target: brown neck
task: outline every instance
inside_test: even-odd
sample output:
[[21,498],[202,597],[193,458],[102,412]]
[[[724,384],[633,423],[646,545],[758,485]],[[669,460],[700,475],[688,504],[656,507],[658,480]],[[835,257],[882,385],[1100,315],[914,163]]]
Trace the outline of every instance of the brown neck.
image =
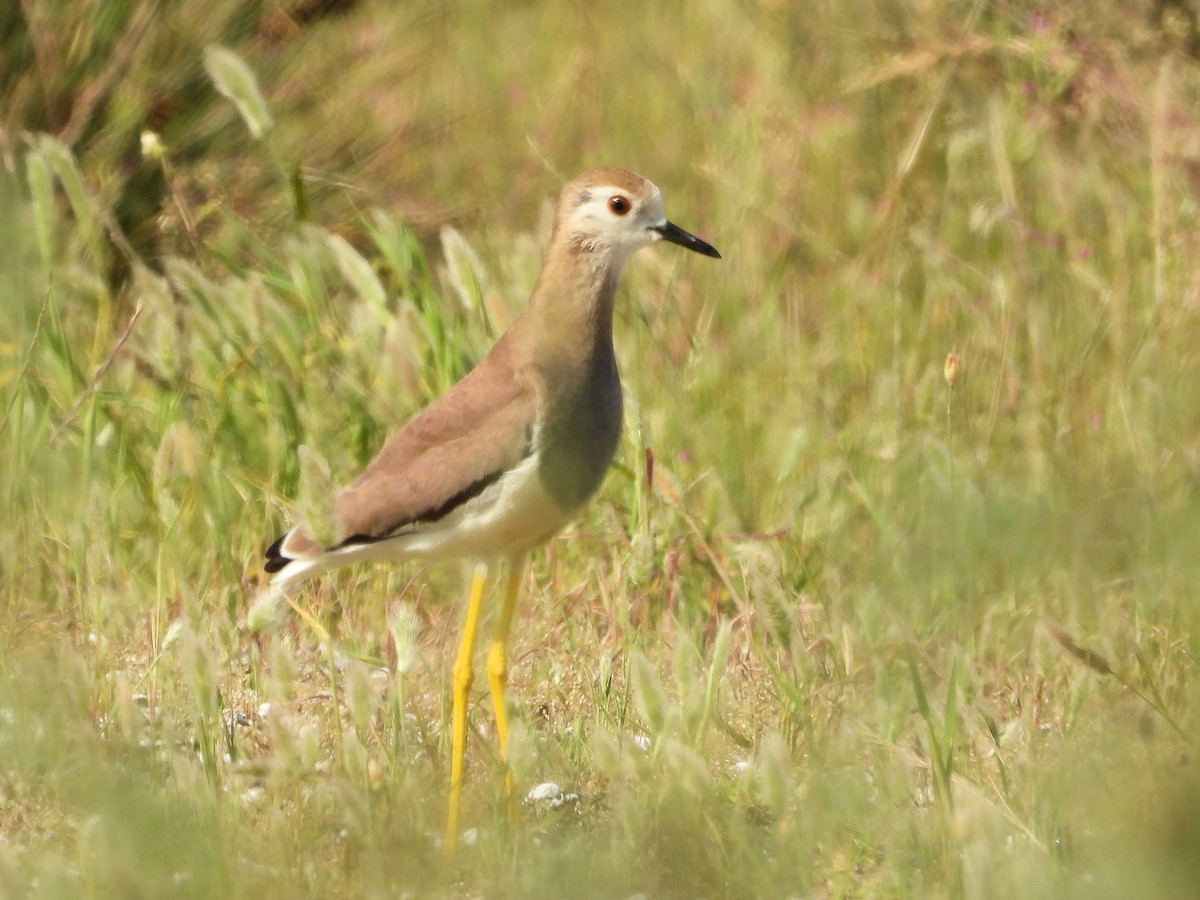
[[612,322],[616,288],[623,260],[615,260],[609,250],[590,250],[569,244],[560,244],[551,248],[524,316],[528,318],[529,340],[538,346],[534,357],[547,361],[554,369],[587,367],[595,363],[597,355],[610,358],[612,354]]

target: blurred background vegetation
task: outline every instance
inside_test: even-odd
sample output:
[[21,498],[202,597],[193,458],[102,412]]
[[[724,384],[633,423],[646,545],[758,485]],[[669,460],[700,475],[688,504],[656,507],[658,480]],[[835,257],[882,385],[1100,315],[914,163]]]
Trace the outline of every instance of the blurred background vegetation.
[[[326,1],[162,3],[21,0],[0,6],[0,493],[0,894],[7,896],[416,896],[1193,897],[1200,877],[1200,781],[1194,767],[1200,521],[1199,32],[1192,2],[668,2],[659,5]],[[669,216],[722,250],[719,264],[656,248],[630,264],[617,317],[618,349],[629,400],[624,444],[606,486],[579,523],[537,557],[512,670],[517,785],[557,782],[573,800],[527,804],[520,829],[506,831],[486,693],[473,708],[466,819],[477,831],[456,861],[442,860],[448,680],[461,612],[459,573],[408,566],[339,572],[299,598],[320,629],[295,618],[270,635],[246,628],[264,546],[314,498],[296,449],[305,444],[346,482],[400,423],[470,369],[527,299],[561,180],[600,164],[632,167],[662,187]]]

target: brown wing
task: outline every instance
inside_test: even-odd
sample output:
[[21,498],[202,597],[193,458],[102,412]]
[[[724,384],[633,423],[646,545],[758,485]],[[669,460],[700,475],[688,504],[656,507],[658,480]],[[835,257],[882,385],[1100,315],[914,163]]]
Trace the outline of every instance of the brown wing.
[[537,407],[536,392],[528,380],[514,371],[495,353],[393,436],[361,476],[334,498],[341,545],[383,539],[406,526],[439,519],[486,488],[530,453]]

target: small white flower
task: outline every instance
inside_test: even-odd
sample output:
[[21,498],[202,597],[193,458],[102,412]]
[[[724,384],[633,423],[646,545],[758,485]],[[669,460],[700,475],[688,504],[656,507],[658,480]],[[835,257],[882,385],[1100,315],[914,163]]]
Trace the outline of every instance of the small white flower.
[[166,154],[166,150],[157,132],[149,130],[141,131],[140,140],[141,152],[143,156],[149,159],[160,160],[164,158]]

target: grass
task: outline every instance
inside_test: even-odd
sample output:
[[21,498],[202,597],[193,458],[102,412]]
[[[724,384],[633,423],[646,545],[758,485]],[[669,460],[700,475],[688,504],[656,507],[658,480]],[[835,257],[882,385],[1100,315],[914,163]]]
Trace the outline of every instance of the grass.
[[[0,536],[0,892],[6,896],[416,896],[1191,897],[1197,875],[1200,781],[1194,769],[1200,442],[1195,105],[1200,79],[1182,6],[1157,21],[1127,7],[988,5],[671,4],[636,14],[614,2],[572,7],[357,4],[334,16],[255,19],[220,1],[147,14],[138,6],[69,4],[52,30],[25,4],[5,62],[0,179],[0,497],[8,514]],[[525,301],[536,275],[558,176],[602,164],[630,165],[663,186],[669,215],[722,250],[720,264],[653,249],[630,265],[618,314],[618,349],[629,402],[618,463],[582,519],[535,557],[512,659],[514,769],[520,791],[552,781],[577,800],[526,807],[520,829],[507,829],[487,691],[473,701],[464,816],[476,837],[451,864],[437,850],[445,803],[449,680],[466,585],[458,571],[411,566],[345,571],[313,583],[279,631],[256,635],[244,620],[261,581],[260,550],[296,515],[319,510],[325,483],[351,479],[393,429],[469,369]],[[249,67],[223,75],[210,43],[222,42]],[[163,148],[136,151],[148,126]]]

